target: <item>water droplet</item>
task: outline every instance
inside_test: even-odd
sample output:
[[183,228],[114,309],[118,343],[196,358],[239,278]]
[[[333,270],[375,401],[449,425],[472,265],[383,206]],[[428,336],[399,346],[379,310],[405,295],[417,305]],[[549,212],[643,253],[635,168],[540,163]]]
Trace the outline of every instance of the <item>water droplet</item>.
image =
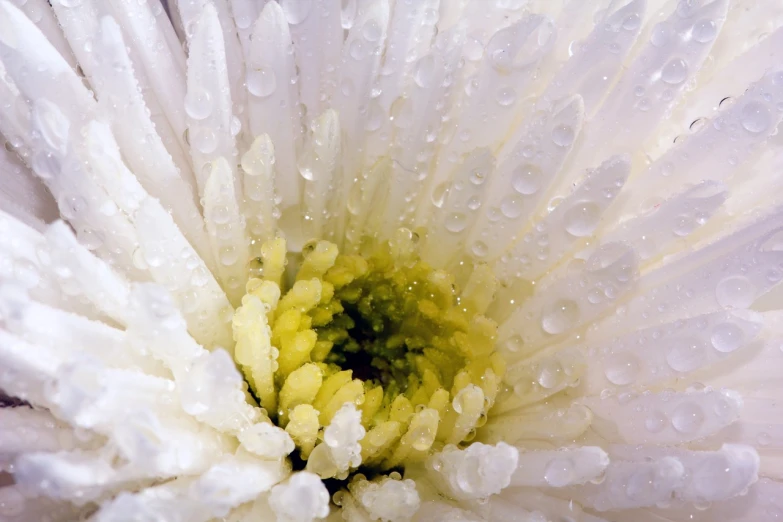
[[674,32],[670,25],[666,24],[664,21],[654,26],[651,36],[651,44],[656,47],[663,47],[670,43],[673,37]]
[[250,69],[247,74],[247,86],[248,92],[254,96],[263,98],[269,96],[275,92],[277,85],[277,80],[275,72],[270,69]]
[[687,78],[688,70],[688,64],[681,58],[671,58],[664,66],[661,72],[661,80],[667,84],[676,85],[682,83]]
[[752,282],[745,276],[732,276],[726,278],[719,282],[716,288],[716,298],[720,306],[724,308],[744,309],[750,307],[756,296],[756,289]]
[[695,41],[701,43],[707,43],[713,40],[717,33],[717,28],[715,22],[709,19],[703,19],[696,22],[693,27],[692,36]]
[[742,346],[745,337],[743,330],[738,326],[732,323],[724,323],[716,326],[713,330],[711,337],[711,342],[713,346],[718,352],[725,353],[730,353]]
[[530,195],[534,194],[540,189],[542,182],[542,173],[539,167],[531,164],[524,164],[517,167],[512,174],[512,187],[518,192],[523,195]]
[[691,402],[685,402],[677,407],[672,414],[671,422],[673,427],[680,433],[691,434],[697,432],[702,425],[705,419],[704,413],[702,409],[698,404]]
[[381,38],[382,34],[382,29],[376,20],[371,19],[366,22],[362,28],[362,35],[367,41],[372,42],[376,42]]
[[219,257],[221,263],[225,266],[232,266],[237,262],[238,258],[238,253],[236,247],[228,247],[221,249]]
[[58,200],[59,207],[61,215],[67,220],[71,220],[77,217],[87,209],[87,202],[81,195],[72,195],[65,193],[62,194]]
[[595,203],[588,201],[584,201],[576,204],[567,211],[565,213],[563,217],[565,229],[568,233],[576,237],[582,237],[589,236],[595,229],[598,224],[601,212],[601,208]]
[[665,414],[658,410],[654,410],[649,414],[645,420],[645,425],[646,429],[652,433],[657,433],[661,431],[666,427],[668,420]]
[[571,328],[577,322],[580,313],[578,304],[572,300],[564,299],[560,299],[551,304],[542,314],[542,329],[547,333],[554,335],[562,333]]
[[305,21],[312,9],[312,4],[313,0],[281,0],[280,4],[287,21],[291,25],[296,25]]
[[416,84],[422,88],[427,88],[431,87],[434,76],[435,66],[435,61],[432,55],[426,55],[417,61],[416,65],[415,65],[413,77]]
[[677,5],[676,12],[680,18],[688,18],[692,16],[702,5],[702,1],[690,0],[680,0]]
[[624,386],[633,383],[639,373],[640,367],[638,359],[633,354],[623,352],[612,355],[606,363],[605,374],[608,381],[618,386]]
[[213,101],[208,91],[204,89],[196,87],[195,89],[189,89],[186,95],[184,104],[187,114],[192,118],[196,120],[202,120],[206,118],[211,114],[213,107]]
[[627,496],[631,499],[636,500],[646,499],[655,493],[656,487],[656,479],[654,471],[650,468],[642,468],[635,472],[629,477],[625,488]]
[[379,100],[373,98],[368,105],[367,113],[365,116],[365,130],[371,132],[379,129],[382,125],[383,120],[385,116],[385,112],[381,106]]
[[480,208],[481,206],[481,199],[477,196],[473,196],[468,200],[467,205],[467,207],[471,210],[476,210]]
[[469,179],[471,183],[478,186],[483,184],[486,180],[486,173],[482,170],[477,168],[473,169],[469,175]]
[[523,199],[517,195],[507,195],[501,202],[501,211],[504,216],[510,219],[516,219],[521,215],[524,205]]
[[216,135],[210,127],[199,127],[194,129],[191,128],[190,137],[191,135],[191,143],[195,149],[202,153],[207,154],[213,152],[217,148],[218,140]]
[[459,233],[465,230],[467,226],[467,218],[465,214],[460,212],[451,212],[447,217],[445,223],[445,227],[447,231],[454,233]]
[[473,253],[476,257],[482,258],[488,254],[488,248],[485,242],[479,241],[475,241],[472,246],[471,249]]
[[682,237],[686,236],[693,232],[697,226],[697,222],[690,216],[686,215],[682,215],[675,219],[675,225],[673,231],[675,235]]
[[363,41],[356,39],[351,42],[348,47],[349,54],[353,60],[359,61],[363,60],[367,56],[368,52],[367,47]]
[[744,129],[753,134],[759,134],[767,130],[770,126],[772,117],[770,111],[764,104],[757,102],[750,102],[743,107],[741,114],[741,123]]
[[498,104],[504,107],[512,105],[516,100],[516,93],[514,89],[508,86],[504,86],[497,90],[495,98]]
[[564,487],[570,484],[575,479],[575,472],[572,460],[567,458],[555,458],[548,463],[545,470],[544,478],[548,485],[555,487]]
[[552,358],[544,361],[539,365],[538,372],[538,378],[537,380],[540,386],[546,389],[552,389],[560,385],[565,377],[564,369],[561,363],[556,359]]
[[211,218],[212,222],[218,225],[224,225],[229,223],[231,216],[228,207],[223,205],[213,207]]
[[573,143],[575,135],[572,127],[564,125],[557,125],[552,131],[552,138],[555,144],[562,147],[568,147]]
[[232,115],[230,122],[230,130],[231,136],[237,136],[241,130],[242,124],[240,120],[240,119],[235,116]]
[[449,191],[450,185],[448,182],[442,182],[436,186],[433,190],[431,197],[432,202],[434,206],[438,208],[442,208]]
[[504,346],[505,349],[513,353],[515,353],[522,349],[524,342],[521,336],[516,334],[505,341]]
[[394,100],[390,108],[390,119],[396,128],[409,128],[415,120],[413,105],[411,101],[408,97],[400,96]]
[[671,342],[669,350],[666,356],[667,364],[674,370],[680,372],[689,372],[697,369],[702,366],[705,360],[705,354],[703,345],[698,339],[686,338],[684,339],[677,339]]

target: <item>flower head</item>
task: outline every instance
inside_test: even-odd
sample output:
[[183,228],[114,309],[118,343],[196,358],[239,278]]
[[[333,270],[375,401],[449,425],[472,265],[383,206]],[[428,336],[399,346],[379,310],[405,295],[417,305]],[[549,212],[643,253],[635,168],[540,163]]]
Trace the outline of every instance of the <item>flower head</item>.
[[780,11],[777,6],[719,0],[563,2],[459,0],[142,0],[0,0],[0,131],[8,142],[0,154],[0,388],[4,402],[0,414],[0,514],[8,520],[177,521],[537,521],[772,520],[783,516],[778,411],[782,362],[778,283],[783,276],[783,215],[777,195],[783,92]]

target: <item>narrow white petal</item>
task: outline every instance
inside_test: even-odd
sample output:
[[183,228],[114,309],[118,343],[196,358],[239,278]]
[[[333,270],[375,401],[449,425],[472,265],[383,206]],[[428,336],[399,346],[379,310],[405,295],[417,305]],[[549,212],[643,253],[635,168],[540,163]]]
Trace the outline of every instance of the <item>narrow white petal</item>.
[[[443,194],[438,194],[440,201],[432,215],[426,244],[422,250],[422,257],[435,266],[445,266],[456,258],[471,232],[471,226],[475,221],[475,216],[485,201],[486,181],[495,175],[495,158],[488,149],[477,149],[466,157],[463,163],[456,170],[450,183],[438,189]],[[469,247],[476,253],[486,255],[487,247],[485,243],[476,241]]]
[[[279,214],[275,192],[275,162],[274,146],[268,135],[264,134],[256,138],[247,151],[242,156],[240,165],[242,170],[245,199],[244,204],[244,214],[247,220],[247,227],[249,234],[258,246],[264,242],[273,238],[277,231],[277,221]],[[258,256],[257,248],[252,252]]]
[[606,398],[590,397],[580,401],[590,408],[594,415],[593,430],[610,442],[633,444],[670,445],[692,441],[712,435],[739,419],[742,406],[742,400],[737,392],[730,390],[715,391],[709,390],[701,392],[666,392],[638,394],[628,393]]
[[[226,63],[226,50],[217,11],[212,4],[207,4],[194,24],[195,28],[190,41],[187,72],[187,94],[184,101],[194,173],[200,194],[203,198],[209,172],[208,164],[221,157],[227,160],[236,155],[236,146],[232,128],[232,109],[231,84]],[[234,160],[228,167],[235,178]],[[240,187],[233,183],[237,195],[241,194]]]
[[[100,20],[100,25],[94,53],[97,59],[96,68],[92,77],[99,100],[99,104],[111,120],[113,133],[116,137],[125,160],[143,187],[154,197],[158,198],[167,210],[171,212],[175,220],[193,245],[208,258],[208,252],[205,248],[206,239],[193,185],[190,165],[180,157],[172,157],[158,134],[157,127],[150,117],[119,27],[113,18],[105,17]],[[117,97],[122,97],[123,103],[118,103]]]
[[301,241],[300,232],[302,180],[297,167],[296,154],[297,137],[301,131],[294,124],[298,101],[291,80],[294,76],[295,66],[293,55],[289,52],[291,48],[291,38],[284,12],[277,2],[268,2],[254,27],[251,51],[247,66],[247,87],[249,94],[250,127],[254,136],[268,134],[274,144],[276,168],[275,190],[281,199],[280,208],[283,218],[289,225],[291,239]]
[[639,35],[645,10],[645,0],[633,0],[613,11],[597,22],[592,32],[581,42],[570,41],[575,49],[570,59],[554,77],[542,96],[551,100],[556,100],[577,93],[582,96],[587,114],[592,115],[613,83],[627,55]]
[[182,100],[185,99],[186,88],[184,51],[178,46],[169,46],[163,31],[158,30],[157,19],[150,4],[146,3],[141,4],[119,0],[110,0],[106,3],[110,5],[115,18],[122,29],[131,54],[139,63],[134,63],[136,71],[142,68],[147,71],[149,83],[180,145],[185,148],[185,136],[186,122]]
[[578,484],[583,484],[600,476],[609,464],[609,458],[605,451],[598,447],[578,447],[578,448],[553,451],[520,451],[517,468],[511,478],[511,486],[562,487]]
[[241,210],[236,198],[235,175],[228,162],[224,158],[220,157],[209,165],[209,176],[205,183],[203,199],[205,220],[211,243],[218,265],[217,274],[232,304],[238,306],[245,291],[245,284],[248,278],[247,261],[249,257],[249,240],[245,232],[245,225]]
[[555,196],[547,190],[557,177],[559,171],[581,131],[583,120],[583,104],[580,97],[572,97],[537,114],[532,121],[519,127],[518,131],[506,142],[498,157],[499,167],[488,189],[488,196],[473,232],[472,237],[485,243],[488,247],[486,258],[490,260],[499,257],[509,245],[513,244],[528,225],[526,220],[542,205],[548,203],[547,197]]
[[[337,85],[337,73],[339,69],[343,40],[343,28],[341,22],[341,2],[337,0],[328,0],[316,2],[285,0],[281,4],[289,24],[293,42],[298,72],[299,98],[305,109],[302,119],[303,124],[308,125],[325,112]],[[234,4],[245,4],[243,0],[234,0]]]
[[[366,120],[360,109],[369,103],[376,78],[381,66],[380,52],[385,44],[390,13],[389,0],[378,0],[363,3],[356,13],[356,19],[348,32],[343,46],[342,59],[333,107],[338,111],[345,139],[343,146],[343,166],[347,180],[355,179],[360,176],[363,165]],[[363,33],[364,27],[377,27],[378,34],[374,34],[372,40],[368,40]]]
[[589,336],[582,351],[591,362],[584,375],[582,389],[586,395],[598,395],[604,390],[615,387],[625,388],[636,387],[643,388],[674,384],[677,380],[704,373],[706,369],[725,360],[727,362],[752,346],[754,339],[761,329],[762,317],[751,312],[739,311],[730,311],[698,316],[635,331],[608,339],[599,335]]
[[337,242],[343,236],[345,212],[344,202],[334,196],[335,191],[339,193],[343,192],[342,184],[341,151],[340,123],[336,111],[330,110],[313,121],[311,134],[303,152],[299,167],[300,171],[305,179],[303,199],[304,207],[304,232],[306,238],[324,238]]
[[[631,162],[628,156],[615,156],[605,161],[595,171],[589,171],[585,177],[574,189],[572,193],[567,196],[512,248],[506,256],[497,263],[496,272],[501,279],[509,280],[516,278],[535,280],[541,277],[546,272],[557,266],[568,252],[589,240],[601,223],[604,212],[613,202],[616,195],[624,184],[631,170]],[[513,198],[522,199],[521,195],[509,196],[501,205],[501,212],[505,207],[507,212],[517,203]]]

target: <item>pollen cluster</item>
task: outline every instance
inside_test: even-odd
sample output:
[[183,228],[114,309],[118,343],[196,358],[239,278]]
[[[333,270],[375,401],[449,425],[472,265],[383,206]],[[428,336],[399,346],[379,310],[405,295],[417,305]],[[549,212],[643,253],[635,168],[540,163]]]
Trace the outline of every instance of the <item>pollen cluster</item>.
[[252,392],[272,420],[290,436],[306,468],[324,478],[345,479],[359,467],[376,472],[389,471],[425,459],[433,450],[469,442],[484,422],[498,392],[504,371],[503,358],[494,352],[497,325],[483,314],[492,300],[496,283],[488,268],[478,266],[463,290],[459,291],[451,274],[427,266],[417,255],[417,235],[401,228],[390,241],[368,248],[368,253],[340,253],[337,246],[324,240],[307,244],[292,283],[286,285],[287,250],[282,237],[266,242],[260,249],[258,277],[251,279],[233,322],[235,357]]

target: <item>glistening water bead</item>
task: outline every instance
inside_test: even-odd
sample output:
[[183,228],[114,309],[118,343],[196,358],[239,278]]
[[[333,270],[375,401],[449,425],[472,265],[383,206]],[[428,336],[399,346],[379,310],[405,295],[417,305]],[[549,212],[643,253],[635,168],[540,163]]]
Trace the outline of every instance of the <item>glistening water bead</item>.
[[[428,455],[449,445],[467,443],[484,422],[497,394],[505,370],[503,359],[494,350],[497,324],[483,315],[495,284],[467,285],[465,292],[457,292],[454,276],[431,268],[417,257],[417,236],[401,228],[392,240],[366,249],[367,255],[340,253],[335,245],[324,240],[305,245],[302,261],[291,285],[283,281],[288,256],[284,239],[274,239],[261,246],[262,277],[250,280],[233,323],[236,346],[235,357],[255,397],[276,425],[288,432],[296,447],[295,462],[324,479],[347,479],[361,463],[362,472],[382,473],[424,460]],[[487,268],[478,264],[475,274],[493,279]]]

